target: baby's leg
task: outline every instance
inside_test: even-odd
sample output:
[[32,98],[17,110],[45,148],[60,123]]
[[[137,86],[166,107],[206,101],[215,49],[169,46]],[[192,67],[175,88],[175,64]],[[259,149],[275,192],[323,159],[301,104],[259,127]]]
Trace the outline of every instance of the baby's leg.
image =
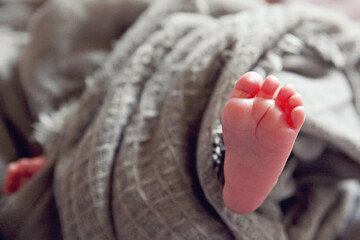
[[7,170],[5,175],[5,179],[3,189],[3,194],[11,194],[17,191],[32,178],[32,176],[42,169],[46,162],[46,158],[42,156],[31,158],[23,158],[11,163],[7,166]]
[[243,214],[253,211],[262,203],[272,189],[283,169],[298,133],[305,119],[305,113],[301,96],[297,93],[291,85],[286,85],[280,89],[278,95],[274,96],[280,84],[276,77],[270,76],[263,81],[260,75],[254,72],[248,72],[242,76],[236,84],[231,96],[223,110],[222,119],[223,133],[226,152],[224,166],[225,183],[223,191],[224,204],[232,211]]

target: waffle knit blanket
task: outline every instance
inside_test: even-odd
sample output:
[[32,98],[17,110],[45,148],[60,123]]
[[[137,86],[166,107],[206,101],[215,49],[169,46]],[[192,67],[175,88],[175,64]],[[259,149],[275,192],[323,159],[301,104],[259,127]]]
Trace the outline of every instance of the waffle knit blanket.
[[[4,164],[18,157],[37,152],[32,136],[41,144],[49,161],[44,170],[19,192],[11,196],[3,196],[0,205],[0,232],[7,239],[238,239],[298,240],[321,239],[357,239],[360,226],[360,117],[360,40],[359,29],[344,17],[333,12],[308,5],[267,5],[261,1],[235,0],[158,0],[150,2],[145,0],[60,0],[10,4],[0,3],[0,125],[0,155],[2,174]],[[263,75],[273,74],[279,77],[283,84],[290,83],[303,95],[307,118],[287,165],[276,186],[257,212],[245,215],[234,214],[224,206],[221,195],[222,185],[212,157],[214,129],[218,128],[222,109],[237,79],[251,69]],[[28,19],[32,20],[28,28],[24,26]],[[35,134],[31,134],[35,121]]]

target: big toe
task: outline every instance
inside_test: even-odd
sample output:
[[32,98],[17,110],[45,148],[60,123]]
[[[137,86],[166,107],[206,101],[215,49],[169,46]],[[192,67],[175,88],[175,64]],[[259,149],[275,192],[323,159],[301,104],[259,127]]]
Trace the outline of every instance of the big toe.
[[261,76],[257,73],[252,71],[246,73],[240,77],[235,86],[231,95],[231,98],[251,98],[255,97],[258,93],[262,84],[263,80]]

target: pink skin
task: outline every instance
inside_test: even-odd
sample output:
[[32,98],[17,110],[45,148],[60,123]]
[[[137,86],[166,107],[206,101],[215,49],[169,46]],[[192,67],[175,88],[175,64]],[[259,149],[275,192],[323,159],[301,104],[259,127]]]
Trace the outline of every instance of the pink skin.
[[4,185],[2,190],[4,194],[9,195],[14,193],[21,189],[38,171],[42,169],[46,162],[46,158],[42,156],[31,158],[23,158],[9,164],[6,171]]
[[291,85],[286,85],[281,88],[279,93],[275,96],[280,84],[279,80],[273,76],[268,76],[263,83],[262,76],[254,72],[248,72],[239,79],[234,88],[231,96],[223,110],[222,119],[223,132],[226,151],[224,167],[225,183],[223,190],[223,197],[225,205],[235,213],[244,214],[251,212],[258,208],[270,192],[282,171],[293,146],[294,142],[305,119],[305,112],[301,95],[297,93]]
[[[305,115],[301,96],[290,85],[286,85],[280,89],[278,95],[274,98],[275,93],[279,87],[280,83],[276,77],[270,76],[263,82],[261,76],[254,72],[248,72],[239,79],[223,111],[222,120],[226,153],[224,168],[225,184],[223,191],[223,196],[225,204],[229,209],[237,213],[244,214],[255,210],[264,200],[271,190],[280,174],[292,149],[295,139],[304,121]],[[46,157],[41,156],[37,157],[21,159],[8,165],[3,191],[6,194],[11,194],[16,192],[36,174],[46,163]]]

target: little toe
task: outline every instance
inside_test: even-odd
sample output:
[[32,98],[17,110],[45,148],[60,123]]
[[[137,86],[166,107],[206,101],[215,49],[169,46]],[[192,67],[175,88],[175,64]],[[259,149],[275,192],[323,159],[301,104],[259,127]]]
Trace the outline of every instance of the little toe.
[[284,110],[287,114],[291,112],[294,108],[299,106],[303,106],[303,101],[302,97],[299,93],[295,93],[290,97],[284,107]]
[[254,72],[247,72],[239,78],[239,79],[235,85],[235,86],[231,95],[231,98],[235,97],[236,98],[253,98],[259,91],[261,85],[263,81],[261,76],[258,73]]
[[304,122],[305,118],[305,110],[303,106],[301,105],[296,107],[291,111],[290,118],[291,121],[289,123],[292,128],[297,131],[299,131]]
[[280,85],[280,82],[277,77],[271,75],[267,77],[262,85],[258,94],[257,93],[257,97],[267,98],[268,99],[272,99],[274,96],[277,90]]

